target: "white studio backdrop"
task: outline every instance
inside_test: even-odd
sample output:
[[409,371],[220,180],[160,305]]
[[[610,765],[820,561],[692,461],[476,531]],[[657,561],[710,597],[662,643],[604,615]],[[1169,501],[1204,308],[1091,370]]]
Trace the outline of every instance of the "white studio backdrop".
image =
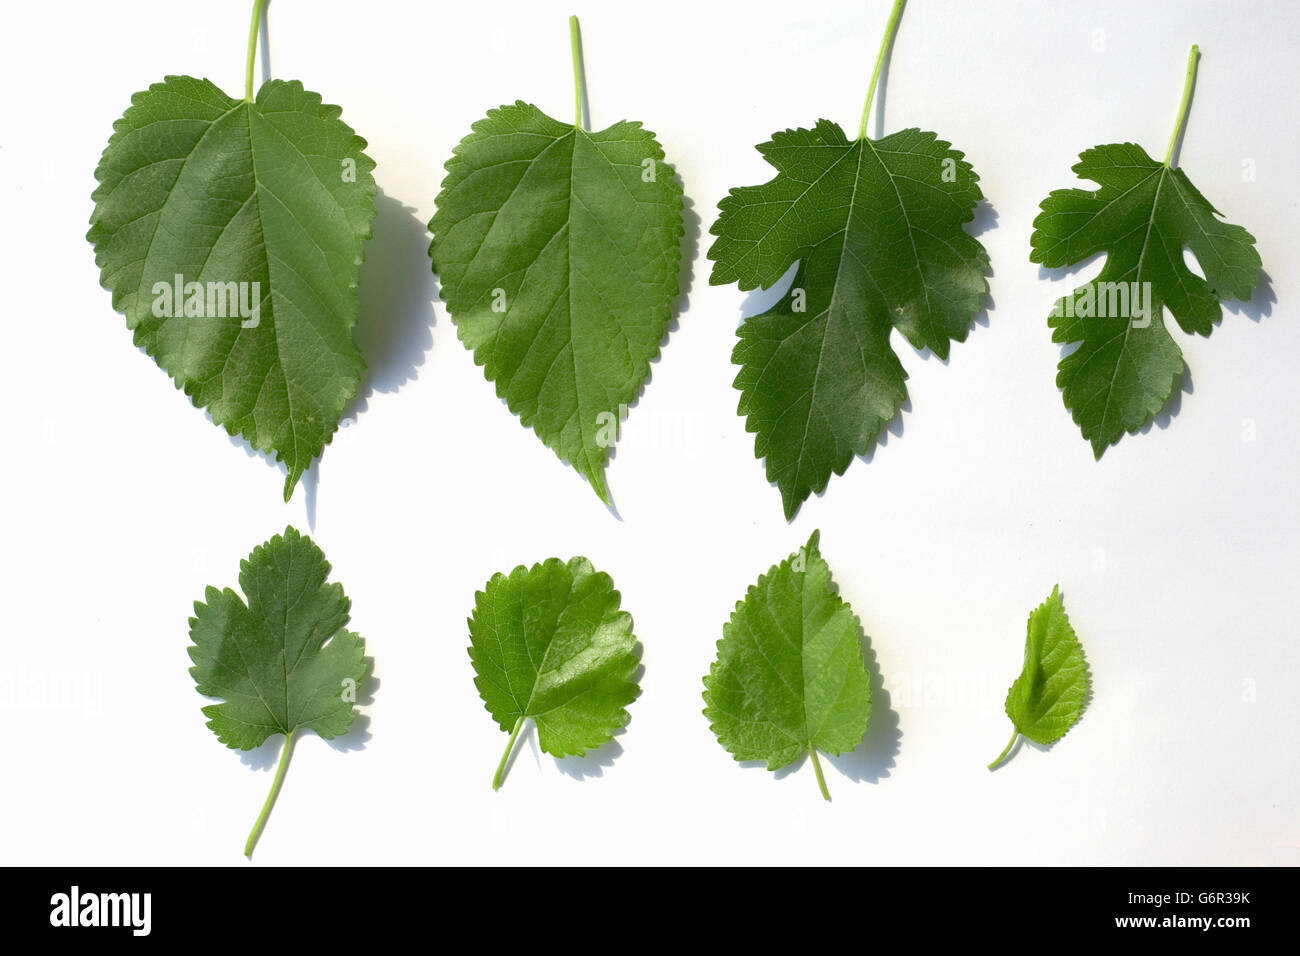
[[[9,299],[2,388],[9,421],[2,491],[0,713],[7,731],[0,856],[6,863],[234,865],[269,784],[279,738],[243,760],[207,731],[187,668],[187,618],[206,585],[235,586],[239,560],[288,523],[314,535],[346,589],[379,678],[363,724],[333,744],[302,738],[254,863],[1300,863],[1300,660],[1293,610],[1300,541],[1295,363],[1300,349],[1296,165],[1300,6],[1289,2],[910,2],[883,86],[883,128],[932,128],[968,155],[988,199],[975,221],[993,262],[990,309],[946,363],[895,338],[912,400],[885,442],[786,522],[737,411],[730,354],[738,321],[765,297],[707,285],[709,230],[726,189],[771,178],[755,147],[774,131],[828,118],[854,130],[888,11],[887,0],[724,3],[272,2],[266,43],[272,74],[318,90],[368,142],[382,192],[361,281],[360,341],[372,371],[354,411],[289,505],[281,501],[282,472],[209,423],[130,340],[84,241],[97,158],[132,93],[177,72],[240,91],[250,2],[24,4],[7,11],[0,68],[9,95],[0,111],[1,256]],[[521,98],[563,118],[572,110],[567,14],[581,16],[592,126],[636,118],[656,133],[686,186],[693,270],[688,295],[607,474],[617,515],[510,414],[457,339],[428,263],[426,227],[448,155],[486,109]],[[1192,372],[1175,414],[1095,460],[1061,403],[1046,312],[1072,279],[1045,276],[1028,259],[1031,222],[1048,191],[1077,184],[1069,168],[1087,146],[1131,140],[1162,156],[1193,41],[1204,53],[1180,163],[1212,203],[1255,235],[1268,279],[1251,304],[1229,312],[1209,340],[1174,333]],[[839,588],[863,621],[880,676],[871,732],[856,755],[827,761],[832,804],[820,800],[809,765],[776,775],[735,764],[707,729],[700,692],[724,621],[749,584],[818,529]],[[643,691],[626,732],[592,757],[556,763],[526,738],[502,791],[488,785],[505,740],[478,700],[465,647],[474,593],[496,570],[581,553],[613,576],[644,649]],[[1026,615],[1058,584],[1090,661],[1095,697],[1077,727],[1049,753],[1025,747],[996,774],[984,770],[1011,732],[1001,702],[1021,663]]]

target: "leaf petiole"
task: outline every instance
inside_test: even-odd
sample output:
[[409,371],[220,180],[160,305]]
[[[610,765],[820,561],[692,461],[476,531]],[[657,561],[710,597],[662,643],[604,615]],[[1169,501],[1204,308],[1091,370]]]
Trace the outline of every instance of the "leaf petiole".
[[260,813],[248,837],[244,850],[244,855],[251,859],[252,852],[278,795],[293,750],[294,738],[297,728],[293,728],[286,736],[277,770],[267,797]]
[[1163,164],[1166,168],[1170,167],[1175,147],[1185,126],[1189,111],[1191,95],[1193,91],[1199,55],[1199,46],[1193,43],[1189,52],[1185,82],[1177,120],[1170,138]]
[[810,747],[809,750],[810,759],[815,772],[816,779],[823,797],[827,802],[831,800],[825,780],[817,751],[815,747]]
[[580,30],[577,15],[570,15],[569,22],[575,93],[575,128],[585,129],[583,121],[583,87],[584,73]]
[[252,15],[246,56],[245,73],[245,102],[252,102],[254,97],[253,85],[254,81],[254,65],[257,42],[261,19],[266,0],[255,0]]
[[900,17],[906,0],[895,0],[872,74],[862,113],[857,140],[865,138],[868,119],[878,80],[881,69],[897,30]]
[[518,736],[525,722],[526,717],[520,716],[516,721],[494,775],[492,785],[494,791],[499,790],[501,786],[508,761]]
[[987,766],[987,769],[992,770],[1002,763],[1020,736],[1018,729],[1013,729],[1012,735],[1006,746],[994,761]]

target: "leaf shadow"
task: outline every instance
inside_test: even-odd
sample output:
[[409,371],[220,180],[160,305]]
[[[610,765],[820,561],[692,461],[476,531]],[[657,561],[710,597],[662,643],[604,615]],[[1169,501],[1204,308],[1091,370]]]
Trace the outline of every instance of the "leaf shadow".
[[[998,212],[990,200],[983,198],[976,204],[972,217],[966,225],[965,231],[974,238],[979,238],[996,227],[999,220]],[[991,265],[985,275],[991,276],[995,273]]]
[[[893,708],[869,637],[859,621],[858,637],[868,678],[871,698],[868,728],[859,744],[850,752],[837,755],[821,754],[840,774],[855,782],[877,783],[890,776],[901,748],[902,735],[899,715]],[[773,773],[775,779],[782,779],[802,769],[810,760],[806,754]],[[742,766],[765,767],[764,761],[743,761]],[[828,781],[828,786],[834,798],[834,789]],[[832,581],[832,588],[838,593],[838,588]]]
[[[902,438],[904,430],[904,416],[912,412],[912,401],[909,393],[900,405],[893,419],[883,428],[879,432],[874,443],[863,453],[855,457],[860,461],[868,465],[873,459],[878,449],[887,445],[891,435],[896,439]],[[816,494],[818,498],[823,497],[830,486],[829,480],[826,488]]]
[[[325,741],[328,746],[335,751],[346,752],[363,750],[372,738],[369,728],[372,720],[367,712],[360,711],[346,733]],[[360,683],[361,690],[354,705],[358,708],[364,708],[374,703],[374,696],[381,683],[374,675],[374,658],[367,655],[364,659],[365,677]]]
[[372,239],[368,242],[358,288],[358,321],[354,339],[367,366],[358,392],[343,414],[339,427],[351,427],[368,408],[368,401],[375,393],[392,394],[416,379],[433,344],[433,332],[436,321],[434,303],[440,292],[428,255],[429,238],[426,224],[414,210],[380,190],[376,196]]
[[[376,212],[358,284],[358,321],[354,336],[366,367],[359,389],[340,417],[339,429],[352,427],[367,410],[374,393],[392,394],[416,379],[432,346],[436,316],[433,304],[440,291],[427,254],[428,242],[427,226],[414,209],[378,190],[375,201]],[[308,525],[314,531],[321,459],[316,459],[302,477]]]
[[313,461],[300,480],[300,484],[302,488],[306,522],[310,531],[314,533],[316,528],[317,505],[319,485],[319,466],[322,459],[318,458]]
[[610,740],[600,746],[579,756],[571,756],[555,760],[555,765],[560,772],[573,779],[579,780],[603,776],[604,768],[610,767],[624,751],[617,738],[624,734],[625,730],[621,728],[613,734]]
[[[673,164],[663,161],[657,166],[667,169],[682,193],[682,218],[683,232],[680,241],[680,259],[678,273],[678,294],[673,301],[670,318],[659,344],[659,349],[650,361],[645,378],[626,405],[627,419],[631,419],[633,410],[637,408],[654,375],[655,367],[661,362],[664,350],[672,337],[680,328],[680,317],[689,311],[694,278],[694,268],[702,235],[702,221],[695,209],[695,202],[686,192],[680,175]],[[615,441],[608,446],[606,474],[617,457],[618,439],[622,437],[625,425],[620,411]],[[610,500],[609,511],[616,520],[623,521],[618,509],[614,490],[607,481],[606,487]],[[566,467],[573,467],[566,461]]]
[[[1025,745],[1032,743],[1022,734],[1017,734],[1015,740],[1005,756],[996,766],[989,768],[991,772],[997,772],[1014,758]],[[1044,752],[1050,748],[1034,744],[1034,748]]]
[[[257,748],[238,752],[240,762],[256,771],[269,771],[277,765],[285,740],[284,736],[277,733],[270,737]],[[330,748],[340,752],[363,750],[372,737],[368,729],[371,720],[367,714],[359,713],[345,734],[328,740],[321,738]],[[363,707],[373,703],[373,696],[380,683],[372,674],[374,661],[372,657],[364,657],[367,675],[362,685],[366,689],[357,697],[356,706]],[[219,703],[222,698],[207,698]],[[297,733],[306,733],[302,729]]]
[[[614,762],[624,751],[618,739],[626,732],[626,725],[617,729],[612,735],[610,740],[582,755],[571,756],[555,760],[557,768],[567,776],[579,780],[591,777],[602,777],[604,768],[612,766]],[[639,686],[645,670],[642,660],[643,647],[637,640],[633,651],[639,663],[631,675],[633,682]]]
[[259,58],[261,67],[262,83],[266,82],[272,78],[270,54],[270,34],[271,30],[269,12],[270,4],[269,0],[263,6],[258,30]]
[[[1040,264],[1038,268],[1037,276],[1040,280],[1055,281],[1073,276],[1089,268],[1099,262],[1103,262],[1108,254],[1105,250],[1100,250],[1087,257],[1071,264],[1058,267],[1047,267]],[[1054,298],[1060,299],[1060,295]],[[1050,311],[1050,304],[1047,310]]]
[[[619,739],[626,731],[626,725],[614,731],[610,739],[598,747],[590,749],[584,754],[552,758],[558,770],[565,775],[577,780],[603,776],[604,769],[610,767],[624,752]],[[527,719],[520,735],[520,739],[509,755],[503,771],[502,780],[506,780],[513,771],[513,767],[526,742],[536,767],[540,772],[542,753],[538,739],[535,720]],[[643,647],[638,640],[633,649],[638,662],[630,678],[639,686],[645,670],[642,660]]]
[[[262,451],[256,448],[241,434],[230,434],[225,428],[214,421],[210,409],[204,408],[203,413],[208,422],[221,430],[226,436],[230,444],[242,450],[249,459],[259,459],[270,468],[278,472],[282,480],[287,477],[288,469],[285,463],[277,460],[274,453]],[[317,462],[313,462],[305,474],[315,469]]]
[[251,750],[238,752],[240,762],[257,771],[269,771],[277,764],[285,739],[282,735],[276,734],[269,738],[260,746]]
[[[624,751],[617,738],[623,735],[625,728],[620,728],[601,746],[587,751],[585,754],[551,758],[560,772],[574,779],[581,780],[591,777],[601,777],[605,768],[610,767]],[[513,749],[506,763],[502,776],[503,787],[514,770],[514,766],[527,746],[535,767],[540,773],[543,753],[538,742],[535,722],[529,719],[521,732],[519,742]]]
[[850,753],[826,757],[842,774],[857,782],[877,783],[890,775],[901,747],[902,734],[899,715],[894,709],[883,679],[871,640],[859,621],[858,635],[869,683],[871,698],[869,725],[863,739]]
[[[358,283],[358,318],[353,337],[367,367],[356,394],[344,409],[339,422],[339,429],[351,427],[368,408],[368,400],[376,393],[393,393],[416,378],[432,346],[435,315],[433,304],[438,295],[437,281],[427,257],[428,234],[425,224],[413,210],[380,190],[376,196],[371,239],[367,241]],[[301,478],[308,528],[314,532],[321,462],[330,447],[328,443],[321,457],[313,461]],[[242,435],[226,435],[232,444],[287,476],[287,466],[270,453],[257,450]],[[205,416],[211,422],[211,413],[205,408]]]
[[1271,277],[1267,271],[1260,268],[1258,281],[1249,300],[1243,302],[1239,300],[1229,300],[1223,303],[1223,309],[1235,315],[1241,315],[1259,324],[1264,317],[1271,316],[1273,305],[1278,301],[1273,288]]
[[750,319],[760,315],[775,307],[786,297],[798,273],[803,260],[795,260],[777,281],[767,288],[757,287],[747,292],[741,303],[736,327],[737,331]]
[[1153,428],[1167,429],[1181,410],[1183,396],[1194,394],[1194,385],[1190,367],[1184,362],[1183,372],[1175,378],[1173,393],[1157,415],[1148,421],[1139,429],[1138,434],[1149,434]]

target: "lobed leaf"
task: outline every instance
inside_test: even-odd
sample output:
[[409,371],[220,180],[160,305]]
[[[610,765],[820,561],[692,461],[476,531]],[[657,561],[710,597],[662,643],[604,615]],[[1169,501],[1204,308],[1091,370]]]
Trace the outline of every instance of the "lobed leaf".
[[768,184],[733,189],[719,204],[720,216],[713,226],[711,285],[736,282],[741,290],[772,286],[796,261],[800,264],[791,289],[770,311],[744,320],[731,360],[740,367],[734,384],[741,392],[739,406],[769,480],[777,484],[789,519],[810,494],[823,492],[832,474],[843,474],[854,456],[866,453],[906,399],[906,372],[889,342],[895,328],[917,349],[927,348],[946,360],[951,341],[963,341],[987,293],[988,257],[981,244],[964,230],[982,196],[974,171],[961,153],[931,133],[909,128],[879,139],[848,140],[840,126],[822,119],[813,128],[782,131],[757,149],[778,173]]
[[[1078,177],[1098,183],[1095,192],[1076,188],[1055,190],[1042,202],[1031,239],[1031,260],[1051,269],[1072,265],[1104,250],[1107,258],[1097,278],[1058,301],[1049,320],[1054,342],[1079,345],[1059,361],[1057,380],[1067,409],[1098,457],[1125,434],[1138,432],[1167,405],[1185,368],[1181,350],[1165,326],[1166,307],[1184,333],[1208,336],[1221,317],[1224,299],[1248,299],[1259,278],[1261,262],[1252,237],[1243,227],[1224,222],[1183,171],[1153,160],[1138,144],[1125,143],[1098,146],[1083,152],[1072,169]],[[1184,260],[1184,247],[1193,252],[1205,278],[1192,273]]]

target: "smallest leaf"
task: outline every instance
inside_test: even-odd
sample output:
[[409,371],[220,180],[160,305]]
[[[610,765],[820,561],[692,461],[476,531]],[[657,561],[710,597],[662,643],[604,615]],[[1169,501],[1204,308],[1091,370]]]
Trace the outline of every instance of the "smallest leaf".
[[1029,615],[1022,672],[1009,689],[1004,708],[1014,727],[1010,741],[988,768],[993,770],[1004,761],[1021,735],[1036,743],[1046,746],[1057,742],[1079,719],[1090,695],[1090,677],[1082,647],[1069,621],[1059,591],[1059,586],[1055,586],[1050,596]]

